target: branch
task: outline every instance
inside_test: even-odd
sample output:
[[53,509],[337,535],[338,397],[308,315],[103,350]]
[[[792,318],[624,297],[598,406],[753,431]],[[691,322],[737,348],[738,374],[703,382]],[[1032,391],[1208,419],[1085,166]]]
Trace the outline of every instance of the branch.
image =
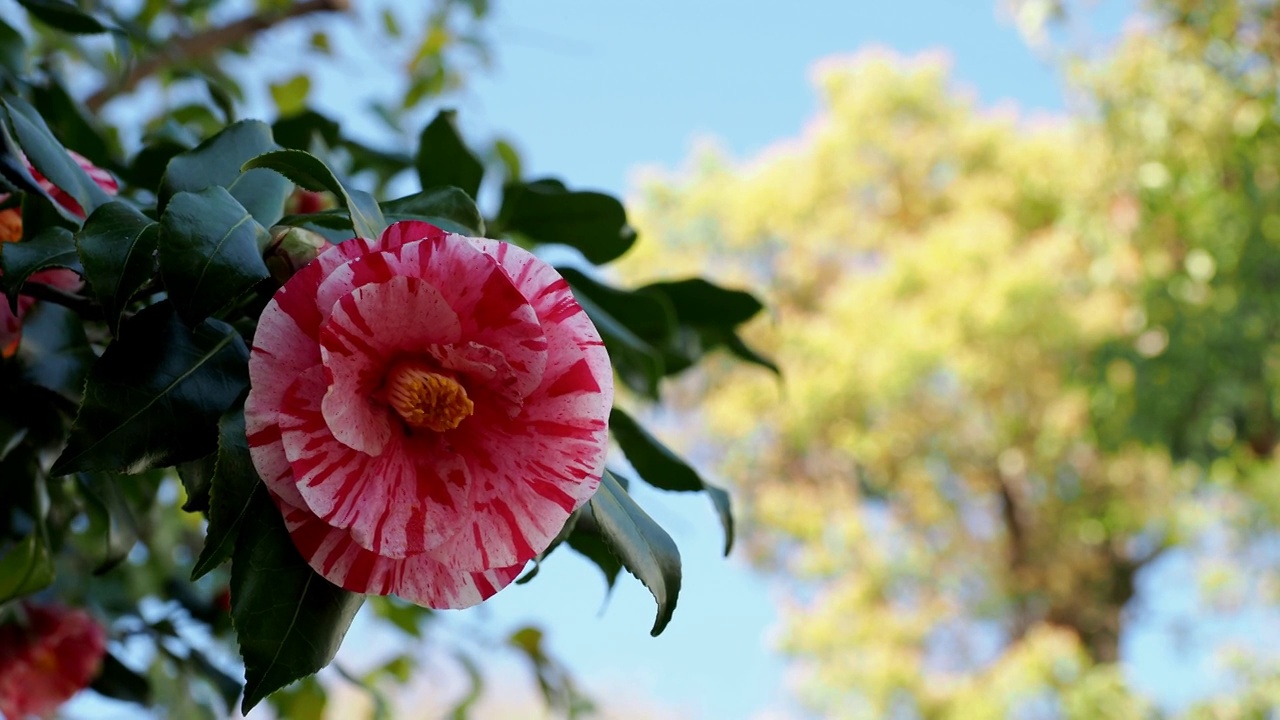
[[102,309],[91,300],[83,296],[65,291],[61,289],[45,283],[30,281],[25,281],[21,287],[20,294],[36,299],[64,306],[72,310],[86,319],[100,320],[103,316]]
[[141,82],[166,67],[183,61],[196,60],[210,55],[224,48],[244,41],[266,30],[291,19],[319,12],[344,11],[350,8],[349,0],[305,0],[281,12],[266,13],[250,16],[224,26],[213,28],[191,35],[169,39],[158,53],[136,64],[120,83],[110,83],[96,91],[86,100],[85,105],[89,111],[96,113],[115,96],[132,91]]

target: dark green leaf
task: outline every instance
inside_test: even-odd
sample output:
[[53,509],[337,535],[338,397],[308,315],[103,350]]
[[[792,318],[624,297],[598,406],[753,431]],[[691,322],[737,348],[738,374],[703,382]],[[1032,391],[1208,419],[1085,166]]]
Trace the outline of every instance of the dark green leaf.
[[38,534],[32,534],[16,544],[0,558],[0,603],[36,592],[50,585],[54,578],[54,567],[52,558],[45,543]]
[[538,243],[560,243],[576,248],[593,264],[602,264],[620,257],[634,244],[636,233],[627,223],[626,213],[620,201],[608,195],[587,191],[572,192],[564,190],[562,185],[542,181],[528,184],[511,184],[506,187],[500,216],[505,230],[517,232]]
[[264,486],[250,457],[246,435],[243,408],[238,404],[223,415],[219,423],[219,443],[216,464],[210,490],[209,520],[205,544],[193,568],[191,579],[196,580],[231,557],[239,527],[247,513],[256,494],[262,494]]
[[278,148],[269,125],[257,120],[248,120],[234,123],[193,149],[174,156],[169,163],[161,183],[157,208],[163,211],[171,198],[181,192],[197,192],[212,186],[223,186],[263,227],[269,227],[282,216],[285,202],[291,190],[287,182],[276,174],[266,171],[252,171],[241,168],[247,160]]
[[179,477],[187,497],[181,509],[185,512],[207,512],[209,508],[209,497],[213,474],[215,470],[217,456],[216,452],[198,459],[178,464],[176,468]]
[[452,186],[460,189],[472,198],[476,196],[483,178],[484,166],[465,144],[456,126],[456,112],[442,109],[421,133],[416,165],[423,190]]
[[418,193],[382,203],[381,208],[389,219],[418,219],[435,224],[443,229],[475,237],[484,237],[484,221],[473,199],[457,187],[444,187]]
[[118,335],[121,315],[134,295],[151,280],[157,268],[155,255],[159,241],[159,224],[147,217],[127,203],[116,201],[102,205],[87,218],[82,229],[76,234],[75,244],[89,289],[102,308],[113,335]]
[[701,278],[692,278],[678,281],[653,283],[641,289],[661,293],[669,298],[681,323],[697,326],[736,326],[752,318],[763,309],[763,305],[748,292],[723,288]]
[[261,255],[269,239],[267,231],[223,188],[214,186],[196,193],[182,192],[173,197],[160,221],[159,250],[160,271],[169,295],[178,311],[188,323],[196,323],[223,307],[270,275]]
[[670,302],[663,293],[621,290],[605,284],[572,267],[557,267],[557,271],[569,282],[576,297],[587,296],[596,305],[646,343],[658,347],[670,342],[677,329],[676,314]]
[[104,126],[97,117],[88,116],[81,105],[75,101],[57,77],[50,76],[43,84],[31,86],[31,102],[54,133],[67,146],[72,148],[99,167],[112,169],[118,147],[115,130]]
[[91,370],[85,389],[85,398],[66,448],[53,467],[52,475],[91,470],[108,470],[132,473],[198,458],[214,451],[217,420],[247,384],[247,349],[237,333],[227,324],[209,319],[192,329],[186,328],[169,302],[148,307],[122,325],[121,339],[110,345]]
[[91,533],[99,539],[103,554],[93,574],[99,575],[112,569],[126,558],[138,540],[138,528],[129,504],[117,486],[117,482],[128,482],[128,479],[115,478],[93,473],[82,473],[77,476],[77,482],[88,507]]
[[234,552],[231,579],[232,617],[246,670],[245,693],[241,708],[245,714],[271,692],[318,671],[332,660],[364,596],[341,589],[316,574],[296,550],[278,510],[265,493],[259,493],[241,527]]
[[90,686],[95,691],[107,697],[148,706],[152,697],[150,683],[146,677],[126,666],[114,654],[108,653],[103,657],[101,670]]
[[611,590],[622,567],[621,562],[610,548],[592,514],[587,513],[576,525],[567,539],[569,547],[581,554],[596,565],[604,575],[607,588]]
[[92,180],[54,136],[39,113],[26,101],[8,94],[4,99],[4,104],[18,142],[31,165],[54,185],[62,190],[79,205],[80,213],[74,208],[64,208],[75,215],[83,216],[110,200],[110,195]]
[[17,0],[36,20],[56,29],[75,34],[97,34],[106,32],[110,29],[99,20],[83,11],[73,3],[66,0]]
[[728,494],[720,488],[706,484],[694,469],[651,434],[623,410],[615,407],[611,411],[609,423],[611,434],[636,472],[649,484],[661,489],[673,491],[707,491],[721,521],[725,536],[725,555],[731,550],[734,530]]
[[298,114],[277,120],[273,126],[273,133],[277,142],[285,148],[308,151],[317,139],[331,148],[340,142],[340,127],[338,123],[312,110],[306,110]]
[[274,170],[305,189],[313,191],[330,191],[341,199],[350,216],[353,229],[357,236],[374,239],[379,237],[386,224],[379,207],[372,197],[360,191],[348,191],[332,172],[319,158],[300,150],[280,150],[260,155],[244,163],[244,168],[265,168]]
[[605,542],[624,567],[650,590],[658,604],[658,613],[651,634],[657,636],[665,629],[675,611],[681,580],[681,563],[678,548],[668,534],[640,508],[609,472],[605,470],[599,489],[589,502],[593,518]]
[[0,268],[10,308],[16,312],[18,296],[25,281],[34,273],[54,267],[68,268],[82,273],[79,259],[76,254],[74,236],[70,231],[60,227],[49,227],[27,241],[0,244]]
[[12,76],[20,76],[26,71],[26,45],[24,37],[8,23],[0,22],[0,67]]
[[35,305],[23,320],[23,338],[17,354],[23,365],[23,376],[29,382],[56,392],[64,398],[78,403],[82,395],[88,370],[97,359],[86,338],[83,320],[73,311],[54,303],[42,302]]
[[658,397],[659,382],[664,374],[664,363],[662,353],[594,302],[589,295],[579,294],[575,297],[597,328],[608,351],[616,372],[622,381],[634,391],[654,399]]

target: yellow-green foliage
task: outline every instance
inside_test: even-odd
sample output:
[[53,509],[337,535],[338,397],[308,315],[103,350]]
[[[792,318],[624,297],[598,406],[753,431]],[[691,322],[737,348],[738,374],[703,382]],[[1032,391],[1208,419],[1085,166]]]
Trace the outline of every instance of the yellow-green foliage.
[[[1240,8],[1223,0],[1190,20],[1174,2],[1156,7],[1157,29],[1128,35],[1108,57],[1076,68],[1077,84],[1090,101],[1072,117],[1030,120],[1009,109],[982,109],[955,87],[941,56],[906,59],[878,50],[826,61],[815,72],[823,108],[802,134],[744,162],[704,149],[681,177],[650,176],[639,199],[638,225],[648,240],[623,265],[633,279],[695,270],[763,291],[774,316],[753,326],[750,340],[780,361],[783,384],[755,369],[724,369],[687,386],[708,389],[697,401],[706,438],[723,451],[725,475],[740,479],[756,560],[795,583],[783,646],[805,670],[803,696],[829,717],[1005,718],[1045,702],[1069,718],[1140,718],[1153,712],[1128,686],[1115,660],[1136,573],[1164,551],[1193,544],[1207,528],[1228,528],[1246,541],[1272,529],[1280,498],[1274,455],[1280,361],[1280,192],[1280,128],[1267,84],[1238,69],[1211,38]],[[1256,700],[1236,700],[1243,713],[1271,697],[1257,684]]]

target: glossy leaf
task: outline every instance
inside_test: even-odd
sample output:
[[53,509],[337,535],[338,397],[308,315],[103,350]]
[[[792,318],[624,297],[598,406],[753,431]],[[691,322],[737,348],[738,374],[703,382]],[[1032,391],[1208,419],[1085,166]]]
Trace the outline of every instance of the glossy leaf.
[[171,198],[182,192],[198,192],[215,185],[224,187],[263,227],[269,227],[283,215],[284,204],[291,190],[288,183],[277,174],[262,170],[255,171],[241,169],[247,160],[279,147],[273,139],[271,127],[258,120],[246,120],[234,123],[194,148],[176,155],[169,162],[159,189],[158,209],[164,211]]
[[456,112],[443,109],[422,131],[415,163],[423,190],[427,191],[450,186],[458,188],[473,198],[477,195],[484,173],[484,166],[465,144],[456,126]]
[[635,243],[635,231],[628,225],[625,210],[620,201],[609,195],[587,191],[567,191],[561,183],[543,181],[533,183],[508,185],[504,193],[503,206],[500,214],[503,230],[516,232],[535,242],[564,244],[578,249],[586,259],[597,265],[606,263],[621,256]]
[[17,302],[23,283],[34,273],[54,267],[68,268],[79,272],[83,272],[76,251],[74,237],[70,231],[60,227],[50,227],[27,241],[0,244],[0,270],[10,308],[16,312]]
[[269,240],[267,231],[222,187],[211,187],[196,193],[182,192],[173,197],[161,219],[158,251],[161,275],[174,305],[185,321],[194,324],[209,316],[270,275],[260,252]]
[[264,494],[259,493],[242,525],[235,546],[231,577],[232,617],[246,670],[245,694],[240,708],[245,714],[271,693],[299,679],[313,674],[331,662],[364,596],[341,589],[315,573],[295,549],[279,511]]
[[369,194],[358,191],[349,191],[320,159],[302,150],[281,150],[262,154],[244,163],[244,168],[266,168],[277,172],[305,189],[313,191],[329,191],[340,198],[350,217],[353,230],[358,237],[377,238],[386,225],[380,208]]
[[650,634],[657,636],[665,629],[675,610],[681,582],[681,563],[678,548],[668,534],[640,508],[607,470],[603,475],[600,487],[589,503],[593,518],[606,544],[627,570],[641,581],[652,593],[658,606],[657,616]]
[[238,405],[223,415],[219,422],[219,441],[216,464],[209,491],[209,519],[204,546],[192,570],[191,579],[195,581],[231,557],[239,527],[257,495],[264,494],[264,486],[253,464],[249,453],[245,429],[245,421],[242,406]]
[[475,237],[483,237],[485,232],[484,220],[474,200],[463,191],[455,187],[444,187],[418,193],[382,203],[381,207],[390,222],[408,219],[417,219],[429,222],[449,231]]
[[127,203],[115,201],[102,205],[87,218],[82,229],[75,235],[75,245],[89,290],[101,306],[114,336],[118,335],[121,315],[132,297],[149,282],[157,270],[156,253],[159,242],[159,224]]
[[[31,165],[54,185],[62,190],[76,202],[85,215],[104,203],[110,201],[110,195],[91,179],[54,136],[39,113],[26,100],[7,94],[4,98],[4,105],[18,143]],[[76,214],[74,208],[68,208],[72,215]]]
[[145,309],[122,325],[121,339],[110,345],[91,369],[86,385],[84,400],[67,445],[51,471],[56,476],[80,471],[107,470],[134,473],[198,458],[214,451],[217,420],[247,384],[247,348],[233,328],[217,320],[207,320],[193,328],[184,326],[170,302],[164,302]]

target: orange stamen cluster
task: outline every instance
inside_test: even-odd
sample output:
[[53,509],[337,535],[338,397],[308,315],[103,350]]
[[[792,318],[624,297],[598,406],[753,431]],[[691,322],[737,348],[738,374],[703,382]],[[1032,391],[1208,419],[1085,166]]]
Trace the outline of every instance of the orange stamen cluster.
[[0,212],[0,242],[15,242],[22,239],[23,227],[21,212],[16,209],[11,208]]
[[463,420],[474,412],[474,406],[462,385],[450,377],[433,372],[424,363],[408,361],[396,364],[388,374],[385,386],[385,396],[387,401],[406,423],[415,428],[425,428],[438,432],[455,429]]

